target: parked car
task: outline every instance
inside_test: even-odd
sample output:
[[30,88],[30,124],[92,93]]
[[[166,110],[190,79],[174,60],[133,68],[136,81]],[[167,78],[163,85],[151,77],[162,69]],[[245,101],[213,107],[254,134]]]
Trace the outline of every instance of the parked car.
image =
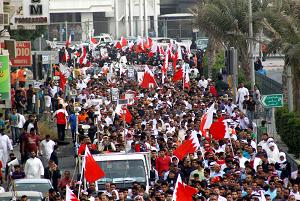
[[93,36],[93,39],[94,37],[97,41],[98,43],[100,40],[100,44],[104,44],[102,43],[106,44],[111,43],[113,40],[112,36],[109,34],[103,33],[97,36]]
[[43,195],[45,195],[47,194],[49,189],[53,187],[50,180],[46,179],[17,179],[10,185],[9,190],[10,191],[35,191],[43,193]]
[[42,201],[43,199],[43,194],[41,192],[33,191],[16,191],[12,192],[6,192],[0,193],[0,200],[3,201],[11,201],[19,199],[21,199],[22,196],[25,195],[27,196],[28,200],[33,201]]

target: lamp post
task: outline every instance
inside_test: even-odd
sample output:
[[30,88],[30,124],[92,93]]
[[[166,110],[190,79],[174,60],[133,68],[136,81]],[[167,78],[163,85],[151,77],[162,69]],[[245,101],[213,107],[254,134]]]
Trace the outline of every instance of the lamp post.
[[251,85],[251,90],[254,90],[255,80],[255,71],[254,66],[253,49],[253,27],[252,10],[252,0],[248,0],[249,6],[248,4],[249,14],[249,42],[250,50],[249,52],[250,56],[249,60],[250,64],[250,69]]

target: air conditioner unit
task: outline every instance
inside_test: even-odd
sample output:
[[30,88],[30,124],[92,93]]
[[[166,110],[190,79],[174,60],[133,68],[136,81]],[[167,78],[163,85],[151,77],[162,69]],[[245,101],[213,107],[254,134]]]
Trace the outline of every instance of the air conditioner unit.
[[9,14],[7,13],[0,13],[0,25],[4,26],[8,26],[9,24]]

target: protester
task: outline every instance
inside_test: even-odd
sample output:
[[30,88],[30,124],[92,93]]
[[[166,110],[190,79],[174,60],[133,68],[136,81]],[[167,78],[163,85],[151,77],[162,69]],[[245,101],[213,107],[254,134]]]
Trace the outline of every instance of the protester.
[[[16,102],[17,111],[13,108],[10,117],[10,124],[15,143],[18,143],[19,129],[24,131],[20,138],[22,158],[25,163],[24,175],[20,166],[14,166],[11,179],[25,178],[46,178],[51,180],[54,188],[49,190],[49,200],[64,199],[69,187],[80,200],[123,201],[135,200],[142,201],[173,201],[173,193],[180,191],[180,186],[191,187],[190,191],[196,191],[193,195],[184,194],[185,198],[193,197],[195,201],[216,200],[232,200],[236,201],[259,200],[290,200],[299,197],[299,189],[300,173],[296,172],[292,174],[291,165],[286,159],[286,155],[278,148],[275,141],[265,131],[261,136],[262,141],[257,142],[256,126],[254,113],[261,95],[256,89],[253,97],[242,82],[234,100],[231,90],[221,75],[214,75],[210,78],[203,75],[202,52],[198,51],[194,43],[189,47],[181,47],[173,40],[165,50],[157,44],[157,48],[146,48],[156,43],[147,39],[143,43],[135,42],[133,46],[125,45],[120,48],[108,44],[87,49],[66,47],[60,51],[61,63],[54,68],[54,74],[62,78],[58,82],[51,77],[39,88],[44,91],[37,96],[44,103],[46,112],[56,111],[51,116],[56,119],[58,143],[69,140],[69,133],[79,160],[85,157],[86,151],[92,154],[131,154],[149,151],[149,174],[150,186],[144,186],[143,182],[135,182],[123,184],[111,181],[104,183],[91,182],[84,184],[76,176],[71,174],[72,170],[65,170],[61,177],[58,164],[64,164],[53,138],[48,135],[41,142],[37,129],[37,117],[26,115],[35,109],[29,105],[33,97],[29,88],[30,93],[25,96],[23,85],[16,90],[21,99]],[[27,121],[18,125],[18,116],[25,111],[24,117]],[[45,170],[36,154],[48,160]],[[199,69],[200,79],[196,75],[189,77],[194,69]],[[176,182],[179,177],[187,185],[181,185]],[[76,59],[63,58],[66,54]],[[100,56],[94,56],[96,51],[100,52]],[[130,78],[131,65],[134,72]],[[143,73],[142,77],[137,79],[139,73]],[[109,162],[105,168],[109,171]],[[130,173],[134,172],[135,168],[131,168]],[[103,172],[109,176],[111,172]],[[164,64],[168,57],[169,63]],[[178,77],[174,78],[175,70]],[[85,53],[85,58],[79,59]],[[123,100],[125,106],[120,106]],[[195,53],[190,52],[190,47]]]
[[38,179],[44,176],[44,168],[42,163],[40,159],[38,157],[37,159],[36,153],[35,151],[31,151],[30,154],[30,158],[28,159],[27,160],[24,167],[24,171],[26,176],[26,178]]

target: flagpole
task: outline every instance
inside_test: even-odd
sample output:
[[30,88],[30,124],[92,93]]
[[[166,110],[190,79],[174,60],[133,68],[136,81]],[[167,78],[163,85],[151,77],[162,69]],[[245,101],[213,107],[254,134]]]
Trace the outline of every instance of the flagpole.
[[233,158],[235,156],[232,143],[231,136],[230,134],[229,139],[231,147],[231,152],[232,150]]
[[[83,178],[83,172],[84,174],[83,170],[84,172],[85,161],[85,157],[87,153],[86,154],[87,144],[86,146],[84,156],[82,160],[82,164],[80,176],[80,180],[79,181],[81,182]],[[79,199],[81,188],[81,183],[80,183],[78,191],[78,196],[77,194],[78,199]],[[80,157],[79,155],[78,157]]]
[[[183,68],[183,91],[184,91],[185,77],[185,65]],[[182,65],[182,64],[181,63],[181,65]]]
[[127,153],[127,147],[126,132],[125,133],[126,125],[126,111],[127,110],[123,109],[123,119],[124,133],[124,137],[125,151],[126,155]]

